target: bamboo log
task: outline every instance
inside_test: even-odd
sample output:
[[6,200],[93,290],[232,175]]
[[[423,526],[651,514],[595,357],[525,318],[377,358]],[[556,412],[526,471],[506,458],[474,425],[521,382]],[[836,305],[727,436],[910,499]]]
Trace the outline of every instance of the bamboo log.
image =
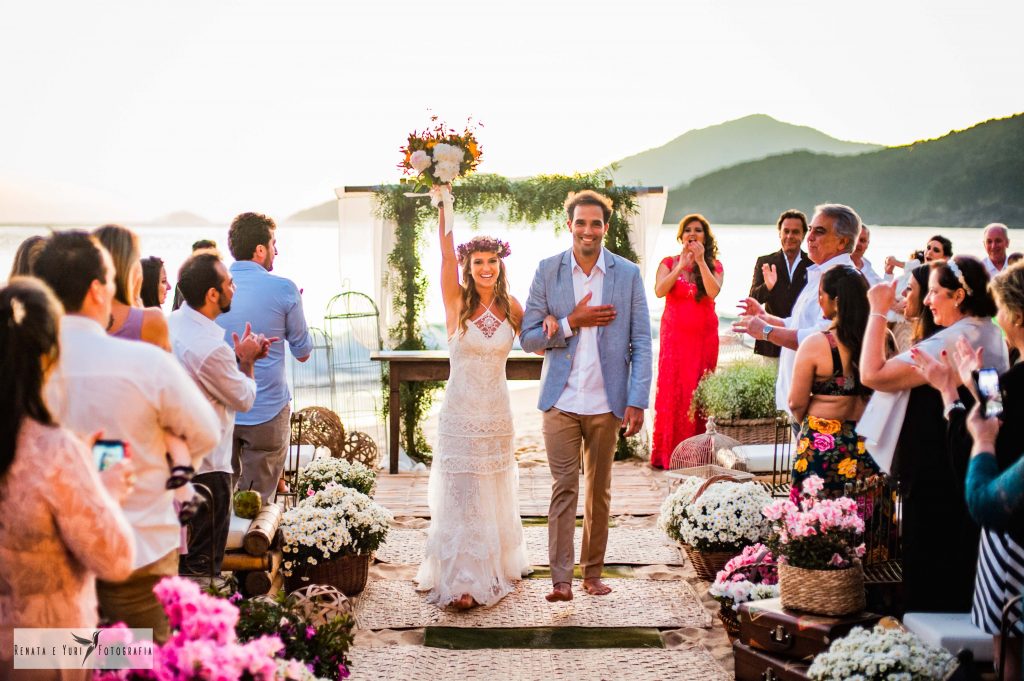
[[243,538],[243,547],[246,553],[255,556],[263,555],[270,549],[282,518],[282,507],[274,502],[264,507],[253,520]]
[[266,553],[260,556],[251,556],[242,552],[225,552],[224,559],[222,565],[222,570],[233,572],[264,571],[269,570],[271,563],[270,553]]
[[270,564],[267,570],[260,570],[240,573],[237,575],[238,581],[247,597],[265,594],[269,592],[279,574],[282,557],[281,551],[273,551],[268,553]]

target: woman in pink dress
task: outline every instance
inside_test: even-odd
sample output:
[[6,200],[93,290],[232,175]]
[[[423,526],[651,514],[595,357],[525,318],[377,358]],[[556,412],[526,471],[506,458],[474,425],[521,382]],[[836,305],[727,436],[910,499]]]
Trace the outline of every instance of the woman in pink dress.
[[99,474],[89,449],[72,433],[55,424],[40,394],[48,373],[58,360],[59,304],[45,286],[31,278],[14,278],[0,295],[0,475],[0,679],[86,679],[87,669],[39,670],[13,672],[13,629],[18,628],[77,628],[83,633],[92,631],[98,622],[95,576],[114,581],[126,578],[132,569],[135,548],[132,532],[118,504],[132,490],[133,470],[130,460],[124,460]]
[[660,468],[668,468],[673,450],[681,441],[705,431],[704,418],[699,414],[691,419],[690,408],[693,394],[702,376],[716,368],[719,348],[718,323],[714,300],[722,288],[723,270],[717,259],[717,245],[708,222],[700,213],[683,217],[676,237],[682,245],[681,254],[662,259],[657,272],[655,292],[658,297],[667,297],[660,328],[658,372],[651,465]]

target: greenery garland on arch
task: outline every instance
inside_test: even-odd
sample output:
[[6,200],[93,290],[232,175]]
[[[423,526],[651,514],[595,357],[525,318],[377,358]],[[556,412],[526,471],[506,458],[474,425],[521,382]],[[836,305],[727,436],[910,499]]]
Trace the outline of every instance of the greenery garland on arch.
[[[534,226],[549,221],[556,230],[565,229],[564,203],[569,193],[589,189],[599,191],[613,201],[614,211],[610,219],[604,245],[608,250],[637,263],[638,257],[629,239],[628,217],[637,210],[636,189],[629,187],[612,186],[610,175],[604,170],[572,175],[540,175],[519,181],[492,174],[474,174],[457,183],[454,188],[456,212],[477,228],[483,213],[498,212],[506,223],[526,223]],[[379,217],[396,222],[395,246],[388,258],[389,269],[385,276],[389,289],[394,292],[391,304],[397,320],[387,335],[396,342],[394,350],[427,350],[422,324],[428,281],[420,264],[427,225],[436,225],[436,210],[426,197],[411,198],[404,195],[413,185],[403,184],[381,186],[376,189],[376,207]],[[421,423],[432,403],[435,391],[441,383],[403,383],[400,390],[402,417],[400,425],[400,440],[405,451],[413,460],[430,461],[431,449],[422,432]],[[387,405],[388,380],[385,375],[383,404]]]

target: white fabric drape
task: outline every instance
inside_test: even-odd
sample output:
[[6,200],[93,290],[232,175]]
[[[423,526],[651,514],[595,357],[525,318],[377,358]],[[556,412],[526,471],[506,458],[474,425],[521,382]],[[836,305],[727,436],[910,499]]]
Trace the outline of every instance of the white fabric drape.
[[652,192],[645,188],[640,188],[636,196],[637,212],[628,217],[630,243],[640,259],[639,265],[645,281],[654,276],[656,259],[657,236],[663,221],[667,205],[668,194],[663,187],[659,193]]
[[[394,247],[397,224],[391,220],[385,220],[376,215],[375,194],[371,191],[347,191],[342,187],[335,190],[338,200],[339,230],[339,264],[342,282],[348,280],[351,290],[365,292],[372,296],[380,311],[380,330],[386,346],[390,346],[388,331],[393,323],[394,315],[391,303],[393,292],[386,286],[387,258]],[[372,278],[357,273],[366,272],[365,263],[368,258],[372,263]]]

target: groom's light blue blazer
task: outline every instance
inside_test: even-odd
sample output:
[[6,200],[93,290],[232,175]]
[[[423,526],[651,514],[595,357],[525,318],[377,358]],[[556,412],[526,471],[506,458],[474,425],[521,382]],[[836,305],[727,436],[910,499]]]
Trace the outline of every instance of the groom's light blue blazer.
[[[648,408],[652,371],[651,324],[642,277],[637,265],[604,249],[606,269],[602,291],[602,304],[614,304],[617,315],[611,324],[598,328],[598,351],[608,402],[616,417],[622,418],[626,407],[632,406],[644,409]],[[546,411],[556,403],[566,386],[579,338],[578,332],[566,339],[561,328],[548,340],[541,325],[548,313],[560,320],[568,316],[576,306],[572,275],[571,249],[541,262],[534,277],[525,309],[520,339],[523,349],[528,352],[544,352],[541,391],[538,404],[539,410]]]

